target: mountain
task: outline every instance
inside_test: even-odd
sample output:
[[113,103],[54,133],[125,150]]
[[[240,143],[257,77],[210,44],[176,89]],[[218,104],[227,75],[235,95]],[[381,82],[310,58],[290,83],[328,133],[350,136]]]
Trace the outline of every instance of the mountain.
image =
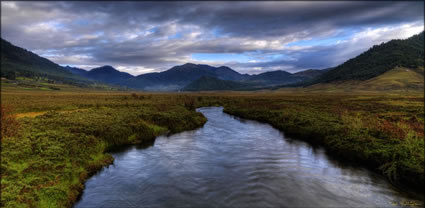
[[161,72],[143,74],[138,76],[133,79],[129,79],[127,83],[129,87],[139,89],[159,91],[170,91],[179,90],[202,77],[215,78],[219,80],[239,82],[245,86],[254,86],[258,87],[263,86],[269,86],[292,83],[308,80],[322,72],[317,70],[303,74],[294,74],[284,71],[275,71],[267,72],[255,75],[241,74],[226,66],[214,67],[208,65],[187,63],[183,65],[172,67],[171,69]]
[[188,91],[197,91],[220,90],[251,90],[266,89],[269,87],[273,86],[293,84],[309,80],[327,71],[327,69],[324,70],[308,70],[292,74],[288,72],[279,70],[266,72],[260,74],[254,75],[245,75],[244,79],[236,80],[238,81],[224,80],[215,77],[204,76],[192,82],[181,90]]
[[215,77],[203,76],[189,84],[182,89],[184,91],[201,91],[222,90],[234,90],[243,89],[249,87],[249,85],[234,81],[226,80],[222,80]]
[[111,66],[107,65],[104,66],[92,69],[84,74],[82,75],[90,79],[98,81],[109,84],[117,85],[126,86],[128,80],[132,78],[134,78],[134,76],[128,73],[122,72],[121,72],[117,70]]
[[187,63],[183,65],[172,67],[171,69],[161,72],[143,74],[138,76],[133,79],[128,80],[128,86],[138,89],[152,90],[171,91],[180,89],[203,76],[213,77],[224,80],[231,80],[233,81],[246,79],[250,75],[243,75],[235,71],[228,67],[223,66],[219,67],[213,67],[208,65]]
[[421,33],[404,40],[394,40],[374,46],[365,52],[354,58],[349,60],[342,64],[328,71],[313,81],[308,84],[310,85],[320,83],[326,83],[351,80],[367,80],[373,78],[397,67],[403,67],[415,70],[424,66],[424,32]]
[[[173,67],[166,71],[159,73],[161,78],[168,81],[177,83],[180,82],[194,81],[202,76],[207,76],[216,77],[225,80],[239,80],[244,78],[245,76],[233,70],[228,67],[223,66],[219,67],[213,67],[208,65],[198,64],[186,63],[186,64],[178,66]],[[144,77],[146,74],[144,75],[140,75],[140,77]]]
[[251,75],[246,81],[246,82],[258,84],[266,86],[268,86],[280,84],[285,84],[298,82],[304,80],[300,77],[295,77],[290,73],[285,71],[279,70],[275,71],[270,71],[255,75]]
[[[1,68],[2,66],[1,76],[6,78],[13,79],[17,76],[34,77],[44,77],[48,79],[71,84],[92,84],[96,82],[101,82],[106,84],[123,86],[135,89],[158,91],[172,91],[179,90],[202,77],[216,78],[214,85],[220,88],[221,84],[216,84],[220,81],[233,81],[237,83],[226,83],[226,86],[253,86],[258,87],[292,83],[308,79],[313,75],[306,76],[301,74],[293,74],[283,71],[277,71],[267,72],[256,75],[241,74],[234,70],[226,66],[215,67],[207,65],[189,63],[182,65],[173,67],[168,70],[161,72],[144,74],[137,76],[133,76],[127,73],[119,71],[108,65],[92,69],[88,71],[75,67],[67,66],[63,67],[49,60],[31,52],[13,45],[2,38]],[[207,79],[211,82],[213,80]]]
[[75,67],[65,66],[64,68],[73,74],[81,76],[85,76],[86,75],[88,71],[86,71],[86,70]]
[[[182,65],[173,67],[168,70],[161,72],[144,74],[137,76],[133,76],[127,73],[119,71],[108,65],[96,68],[89,71],[75,67],[68,66],[64,67],[24,49],[14,46],[10,43],[2,39],[1,67],[2,66],[1,76],[11,79],[17,76],[34,77],[43,77],[65,83],[76,84],[91,84],[99,82],[111,85],[125,86],[129,88],[156,91],[174,91],[179,90],[202,77],[216,78],[215,83],[210,86],[216,86],[221,89],[223,85],[217,83],[223,81],[231,81],[236,82],[231,84],[227,83],[225,85],[239,88],[243,86],[249,88],[254,88],[294,83],[311,79],[322,72],[318,70],[292,74],[284,71],[275,71],[267,72],[255,75],[241,74],[234,70],[226,66],[215,67],[207,65],[189,63]],[[213,79],[208,79],[211,84]]]
[[217,68],[213,67],[212,69],[218,78],[224,80],[229,80],[238,81],[247,79],[251,76],[247,74],[241,74],[226,66],[221,66]]
[[297,72],[293,74],[293,77],[298,77],[304,80],[314,79],[314,78],[318,77],[324,73],[328,71],[333,68],[329,68],[327,69],[320,69],[322,70],[316,69],[310,69],[303,71]]
[[63,67],[47,59],[39,56],[25,49],[15,46],[9,42],[1,38],[1,76],[6,78],[13,79],[18,76],[29,77],[33,78],[37,77],[41,77],[45,78],[59,82],[70,84],[78,84],[78,85],[91,83],[92,82],[80,76],[73,74],[67,70]]
[[75,67],[66,66],[64,68],[73,74],[81,76],[86,78],[92,80],[100,82],[107,84],[127,86],[127,81],[132,78],[134,78],[134,76],[128,73],[122,72],[119,71],[111,66],[107,65],[104,66],[92,69],[88,71]]

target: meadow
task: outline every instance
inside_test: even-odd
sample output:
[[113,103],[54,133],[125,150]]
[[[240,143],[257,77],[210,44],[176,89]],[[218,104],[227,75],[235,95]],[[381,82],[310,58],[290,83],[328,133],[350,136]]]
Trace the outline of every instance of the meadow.
[[242,96],[237,99],[230,99],[224,106],[225,112],[236,116],[268,123],[281,130],[288,136],[324,146],[329,153],[339,158],[361,164],[381,173],[395,185],[407,186],[422,190],[424,183],[424,99],[423,94],[377,94],[335,93],[329,94],[317,93],[297,94],[289,93],[285,94],[250,96]]
[[424,96],[423,91],[360,91],[338,92],[332,90],[319,92],[309,89],[301,89],[293,90],[284,90],[257,92],[238,92],[199,94],[195,94],[191,96],[198,96],[199,106],[222,105],[226,113],[243,118],[265,122],[284,132],[287,136],[306,141],[314,145],[323,145],[329,154],[341,159],[362,165],[380,173],[396,186],[412,188],[418,191],[423,191],[424,179]]
[[113,162],[112,156],[107,153],[108,149],[117,147],[121,145],[136,144],[153,141],[155,137],[161,134],[174,133],[201,127],[206,121],[205,117],[200,113],[196,113],[194,104],[180,96],[102,92],[88,92],[84,93],[72,92],[21,91],[2,91],[2,112],[1,191],[1,206],[6,207],[70,207],[77,199],[84,187],[84,183],[87,178],[103,167]]
[[113,162],[112,156],[107,151],[118,146],[151,142],[160,134],[170,134],[201,127],[207,121],[203,115],[194,111],[199,106],[224,106],[224,111],[235,116],[266,122],[283,131],[288,136],[324,146],[329,153],[346,160],[356,161],[380,172],[395,184],[418,188],[424,184],[424,96],[422,92],[396,93],[325,93],[294,91],[235,92],[186,93],[153,93],[65,89],[59,90],[2,88],[1,97],[2,104],[1,207],[70,207],[77,199],[84,187],[85,180],[97,171]]

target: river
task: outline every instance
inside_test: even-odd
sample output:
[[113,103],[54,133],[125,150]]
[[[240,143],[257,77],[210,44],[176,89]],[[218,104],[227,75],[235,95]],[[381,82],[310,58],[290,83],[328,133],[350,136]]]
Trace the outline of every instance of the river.
[[393,186],[380,175],[364,168],[337,160],[327,155],[323,148],[312,146],[304,142],[285,137],[283,133],[267,124],[236,118],[222,112],[222,107],[198,108],[209,120],[201,129],[167,136],[159,136],[152,145],[147,147],[131,146],[111,153],[115,159],[114,164],[103,169],[87,181],[81,199],[75,204],[75,208],[100,207],[394,207],[423,204],[423,196],[409,193]]

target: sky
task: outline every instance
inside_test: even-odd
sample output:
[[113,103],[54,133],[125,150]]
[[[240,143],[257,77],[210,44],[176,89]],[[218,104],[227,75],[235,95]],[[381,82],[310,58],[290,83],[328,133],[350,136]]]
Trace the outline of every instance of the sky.
[[15,45],[29,50],[62,65],[69,65],[89,70],[104,65],[110,65],[120,70],[135,75],[166,70],[174,66],[186,63],[205,64],[216,66],[228,66],[241,73],[255,74],[275,70],[294,72],[310,69],[321,69],[336,66],[362,53],[372,46],[394,39],[405,39],[424,30],[424,1],[396,2],[326,1],[322,2],[294,1],[254,1],[167,2],[98,2],[69,2],[1,1],[1,37]]

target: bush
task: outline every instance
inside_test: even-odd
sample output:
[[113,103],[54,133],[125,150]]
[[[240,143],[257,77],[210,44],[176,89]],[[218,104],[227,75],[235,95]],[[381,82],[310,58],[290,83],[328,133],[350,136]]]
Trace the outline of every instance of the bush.
[[12,108],[10,107],[4,106],[2,105],[0,106],[1,110],[1,138],[10,137],[15,136],[18,132],[19,127],[19,123],[16,119],[16,117],[13,113],[12,115]]
[[184,102],[184,107],[189,110],[195,110],[196,108],[196,100],[194,98],[190,97],[185,97]]

